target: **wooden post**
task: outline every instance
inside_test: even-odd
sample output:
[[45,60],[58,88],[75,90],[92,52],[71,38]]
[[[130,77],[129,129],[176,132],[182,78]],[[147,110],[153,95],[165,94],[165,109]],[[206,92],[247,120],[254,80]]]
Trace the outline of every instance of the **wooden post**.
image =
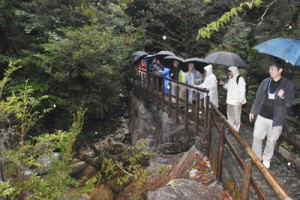
[[170,80],[170,84],[169,84],[171,92],[169,92],[168,98],[169,96],[168,101],[168,106],[169,112],[169,116],[171,116],[172,109],[171,108],[172,93],[172,85],[175,84],[171,81]]
[[196,93],[196,101],[195,116],[195,135],[198,136],[199,128],[199,103],[200,99],[199,95],[200,97],[199,93]]
[[277,140],[275,147],[276,150],[279,151],[280,143],[281,139],[280,141],[280,137],[279,140]]
[[245,160],[244,165],[244,173],[242,189],[241,196],[240,200],[248,200],[249,198],[249,192],[251,180],[252,167],[252,163],[251,158],[250,160],[249,158]]
[[164,112],[165,97],[165,93],[164,88],[165,90],[164,85],[164,83],[165,79],[161,79],[163,80],[162,83],[162,90],[161,88],[162,95],[161,102],[162,112]]
[[222,128],[220,133],[219,131],[219,137],[218,154],[217,166],[216,177],[218,182],[221,182],[222,180],[222,166],[223,162],[222,164],[224,150],[225,142],[225,128],[222,123]]
[[212,121],[211,120],[212,116],[212,112],[210,108],[208,110],[208,121],[207,126],[205,130],[206,131],[205,133],[206,141],[205,139],[206,145],[206,154],[208,158],[209,156],[210,151],[211,135],[211,125]]
[[146,96],[146,89],[145,76],[145,72],[142,72],[142,82],[143,96],[144,100]]
[[205,127],[209,126],[208,125],[208,115],[210,107],[209,105],[211,104],[209,104],[210,100],[209,96],[207,95],[205,98],[205,105],[204,103],[205,107],[205,112],[204,110],[205,114]]
[[153,103],[155,100],[155,87],[156,83],[155,80],[156,80],[154,75],[152,73],[151,76],[150,82],[151,94],[150,92],[152,101]]
[[185,95],[185,105],[184,109],[186,110],[184,110],[185,116],[185,123],[184,124],[186,129],[188,126],[188,97],[189,93],[188,95],[188,90],[186,87],[185,92],[186,90]]
[[141,71],[139,70],[137,70],[138,74],[138,87],[139,95],[141,98],[142,95],[142,91],[143,93],[142,88],[141,86],[142,84]]
[[211,114],[210,106],[209,105],[210,99],[208,95],[206,95],[204,105],[204,114],[205,112],[204,118],[204,122],[205,130],[204,139],[205,145],[207,156],[209,155],[210,141],[210,130],[211,132],[210,127],[211,127],[210,125],[211,121],[210,123],[210,118],[209,118]]
[[153,90],[154,86],[154,78],[152,74],[149,74],[149,96],[153,103],[154,97],[154,88]]
[[146,82],[145,80],[146,85],[145,89],[146,95],[144,96],[148,97],[148,95],[150,92],[149,80],[150,80],[149,76],[150,76],[147,72],[146,75],[146,80],[145,78]]
[[177,83],[176,85],[176,120],[177,124],[179,121],[179,87]]
[[156,102],[157,108],[159,108],[158,104],[159,106],[159,77],[157,76],[155,76],[155,80],[156,84],[155,83],[156,87],[155,86],[156,90],[155,94],[156,92]]

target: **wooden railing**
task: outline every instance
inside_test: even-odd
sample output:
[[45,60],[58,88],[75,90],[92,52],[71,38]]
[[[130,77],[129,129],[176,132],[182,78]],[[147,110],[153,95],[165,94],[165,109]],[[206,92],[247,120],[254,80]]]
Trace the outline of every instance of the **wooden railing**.
[[[219,136],[218,154],[217,159],[216,177],[218,181],[222,182],[222,163],[225,144],[227,144],[231,152],[241,167],[244,171],[243,181],[240,193],[240,199],[249,199],[250,184],[252,186],[259,199],[266,199],[263,194],[263,193],[253,179],[251,173],[253,164],[258,168],[265,179],[270,185],[280,199],[291,199],[287,193],[282,187],[276,179],[262,163],[246,142],[242,139],[240,135],[231,125],[226,118],[213,103],[209,101],[209,95],[205,97],[204,103],[202,106],[198,94],[201,92],[208,94],[207,90],[195,87],[153,74],[137,70],[135,75],[131,77],[131,80],[137,90],[137,95],[150,100],[163,110],[175,118],[177,122],[183,123],[185,127],[194,131],[196,136],[201,136],[206,155],[209,156],[210,152],[211,129],[214,127],[218,130]],[[227,128],[246,153],[248,157],[246,160],[242,160],[235,150],[233,146],[231,146],[225,134],[225,129]],[[193,89],[195,93],[195,104],[188,104],[188,90]],[[169,94],[164,92],[164,86],[160,87],[159,81],[170,80]],[[179,86],[184,86],[186,90],[184,99],[179,99]],[[171,95],[172,84],[176,84],[176,90],[175,95]],[[190,106],[193,110],[193,116],[189,116],[188,109]],[[179,103],[184,103],[184,107],[183,110],[179,108]],[[171,99],[175,97],[175,105],[172,104]],[[199,111],[203,113],[200,122]],[[199,132],[200,127],[202,130]]]
[[[223,151],[225,144],[225,140],[231,150],[240,165],[244,171],[243,187],[242,198],[240,199],[248,199],[247,195],[249,194],[249,191],[245,191],[244,188],[248,188],[251,183],[256,193],[260,199],[264,199],[264,198],[256,183],[252,180],[250,171],[251,171],[251,164],[249,161],[250,158],[254,164],[261,172],[261,173],[271,186],[276,193],[280,199],[291,199],[284,189],[281,186],[276,179],[270,172],[262,163],[246,142],[242,139],[240,135],[230,124],[226,119],[224,115],[211,103],[211,111],[213,114],[215,125],[217,128],[220,135],[220,140],[218,150],[218,155],[219,153],[217,164],[217,173],[216,175],[218,180],[221,180],[222,176],[221,171],[222,173],[222,159]],[[225,127],[229,129],[230,132],[242,147],[247,154],[249,158],[244,161],[240,159],[240,157],[235,153],[234,149],[227,140],[225,136]],[[215,118],[219,118],[222,123],[218,125],[215,121],[219,121]]]

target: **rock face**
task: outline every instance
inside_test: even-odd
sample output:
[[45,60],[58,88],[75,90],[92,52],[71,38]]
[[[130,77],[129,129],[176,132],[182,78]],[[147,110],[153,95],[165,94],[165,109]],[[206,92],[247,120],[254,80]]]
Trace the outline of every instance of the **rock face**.
[[91,198],[91,200],[112,200],[114,199],[114,195],[112,191],[109,187],[104,185],[100,185],[99,187],[94,193]]
[[181,152],[186,151],[194,144],[194,134],[185,129],[183,125],[179,124],[165,113],[158,109],[150,102],[139,100],[135,95],[131,95],[129,130],[131,134],[131,141],[133,145],[137,143],[140,139],[150,139],[150,145],[153,149],[161,152],[167,154],[176,154]]
[[152,192],[148,192],[148,196],[147,197],[148,200],[179,200],[186,199],[190,200],[211,199],[222,199],[220,195],[222,188],[220,187],[216,187],[214,188],[215,192],[213,193],[211,192],[212,188],[207,187],[196,181],[187,179],[175,179],[171,181],[166,185],[167,186],[162,187],[157,190]]

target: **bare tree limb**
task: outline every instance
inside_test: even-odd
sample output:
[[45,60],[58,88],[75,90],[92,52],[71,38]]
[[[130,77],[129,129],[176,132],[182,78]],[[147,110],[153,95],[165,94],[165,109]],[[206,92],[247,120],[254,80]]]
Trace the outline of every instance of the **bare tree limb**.
[[264,17],[266,14],[269,8],[276,2],[278,1],[276,0],[275,0],[269,4],[266,8],[263,14],[260,18],[257,19],[261,21],[258,23],[258,26],[260,26],[264,19]]
[[116,161],[115,162],[119,169],[120,169],[125,173],[131,177],[134,177],[134,175],[128,172]]

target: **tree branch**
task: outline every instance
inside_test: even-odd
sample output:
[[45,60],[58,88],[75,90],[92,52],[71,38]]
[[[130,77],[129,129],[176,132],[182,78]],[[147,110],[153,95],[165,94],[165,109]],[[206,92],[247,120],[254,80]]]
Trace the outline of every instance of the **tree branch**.
[[269,4],[266,8],[263,14],[260,18],[257,19],[261,21],[258,23],[258,26],[260,26],[264,19],[264,17],[266,14],[269,8],[276,2],[278,1],[276,0],[275,0]]
[[128,172],[116,161],[115,162],[119,169],[120,169],[125,173],[131,177],[134,177],[134,175]]

